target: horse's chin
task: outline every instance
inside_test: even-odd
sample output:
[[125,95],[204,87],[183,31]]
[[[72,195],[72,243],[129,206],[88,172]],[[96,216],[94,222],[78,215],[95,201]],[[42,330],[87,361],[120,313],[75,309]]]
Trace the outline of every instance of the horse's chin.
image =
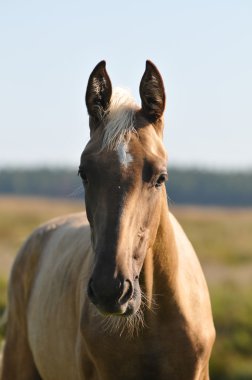
[[135,288],[134,294],[132,298],[127,302],[124,313],[121,314],[122,317],[128,317],[133,316],[137,314],[141,306],[141,301],[142,303],[141,297],[141,293],[139,285],[138,284],[138,288]]
[[139,311],[141,304],[141,296],[139,292],[139,296],[133,298],[129,301],[125,312],[122,316],[126,317],[135,315]]

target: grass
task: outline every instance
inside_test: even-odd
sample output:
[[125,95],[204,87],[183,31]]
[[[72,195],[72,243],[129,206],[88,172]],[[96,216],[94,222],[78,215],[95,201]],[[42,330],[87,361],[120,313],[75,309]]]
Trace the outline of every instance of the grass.
[[217,338],[212,357],[211,366],[212,379],[229,380],[237,380],[241,379],[248,380],[252,380],[252,321],[251,317],[252,313],[252,285],[246,287],[227,283],[226,287],[218,286],[211,288],[213,310],[217,334]]
[[[210,365],[211,380],[252,380],[252,374],[252,287],[252,210],[216,208],[177,207],[172,210],[181,223],[194,246],[198,254],[206,276],[210,291],[217,336]],[[50,200],[31,198],[12,198],[0,197],[0,314],[6,305],[6,287],[9,271],[17,250],[25,239],[36,226],[53,217],[64,214],[83,210],[83,202]],[[5,332],[0,329],[0,342]]]
[[252,210],[240,209],[212,208],[177,207],[175,210],[176,215],[180,221],[193,244],[196,249],[200,254],[200,259],[209,263],[216,262],[220,264],[231,265],[235,266],[241,264],[252,263],[251,235],[252,227]]

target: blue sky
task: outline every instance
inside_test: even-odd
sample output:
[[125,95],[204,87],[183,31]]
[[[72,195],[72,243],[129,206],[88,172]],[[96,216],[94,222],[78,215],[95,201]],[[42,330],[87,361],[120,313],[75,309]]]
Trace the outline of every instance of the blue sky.
[[0,166],[78,166],[80,154],[89,137],[88,120],[84,100],[86,85],[91,69],[102,59],[107,60],[107,69],[114,85],[128,87],[139,101],[138,86],[145,67],[145,60],[150,59],[157,65],[164,78],[167,97],[165,136],[164,140],[169,153],[170,164],[214,168],[252,168],[252,1],[213,0],[189,1],[144,0],[123,2],[111,0],[90,2],[73,0],[69,1],[1,0],[0,5],[0,155]]

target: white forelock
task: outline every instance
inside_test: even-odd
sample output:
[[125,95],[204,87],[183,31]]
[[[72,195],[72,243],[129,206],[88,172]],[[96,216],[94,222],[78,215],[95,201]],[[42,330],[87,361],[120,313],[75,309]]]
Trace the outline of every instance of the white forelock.
[[106,118],[106,123],[104,135],[103,140],[102,148],[117,149],[120,144],[124,142],[129,132],[136,133],[135,124],[135,114],[139,107],[136,103],[130,92],[124,89],[119,88],[115,88],[112,95],[111,99],[110,104]]

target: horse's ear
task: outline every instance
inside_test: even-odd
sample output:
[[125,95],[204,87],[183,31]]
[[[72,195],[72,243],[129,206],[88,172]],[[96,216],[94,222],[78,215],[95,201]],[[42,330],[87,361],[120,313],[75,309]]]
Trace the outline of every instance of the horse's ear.
[[86,104],[89,115],[94,118],[94,122],[98,122],[103,118],[104,114],[108,108],[112,93],[112,87],[111,82],[106,70],[106,61],[102,61],[97,64],[90,75],[87,86],[86,95],[85,100],[86,98]]
[[155,122],[162,117],[165,107],[165,93],[163,81],[161,75],[155,65],[151,61],[147,60],[146,63],[146,68],[140,83],[140,95],[142,103],[142,110],[146,118],[151,122]]

